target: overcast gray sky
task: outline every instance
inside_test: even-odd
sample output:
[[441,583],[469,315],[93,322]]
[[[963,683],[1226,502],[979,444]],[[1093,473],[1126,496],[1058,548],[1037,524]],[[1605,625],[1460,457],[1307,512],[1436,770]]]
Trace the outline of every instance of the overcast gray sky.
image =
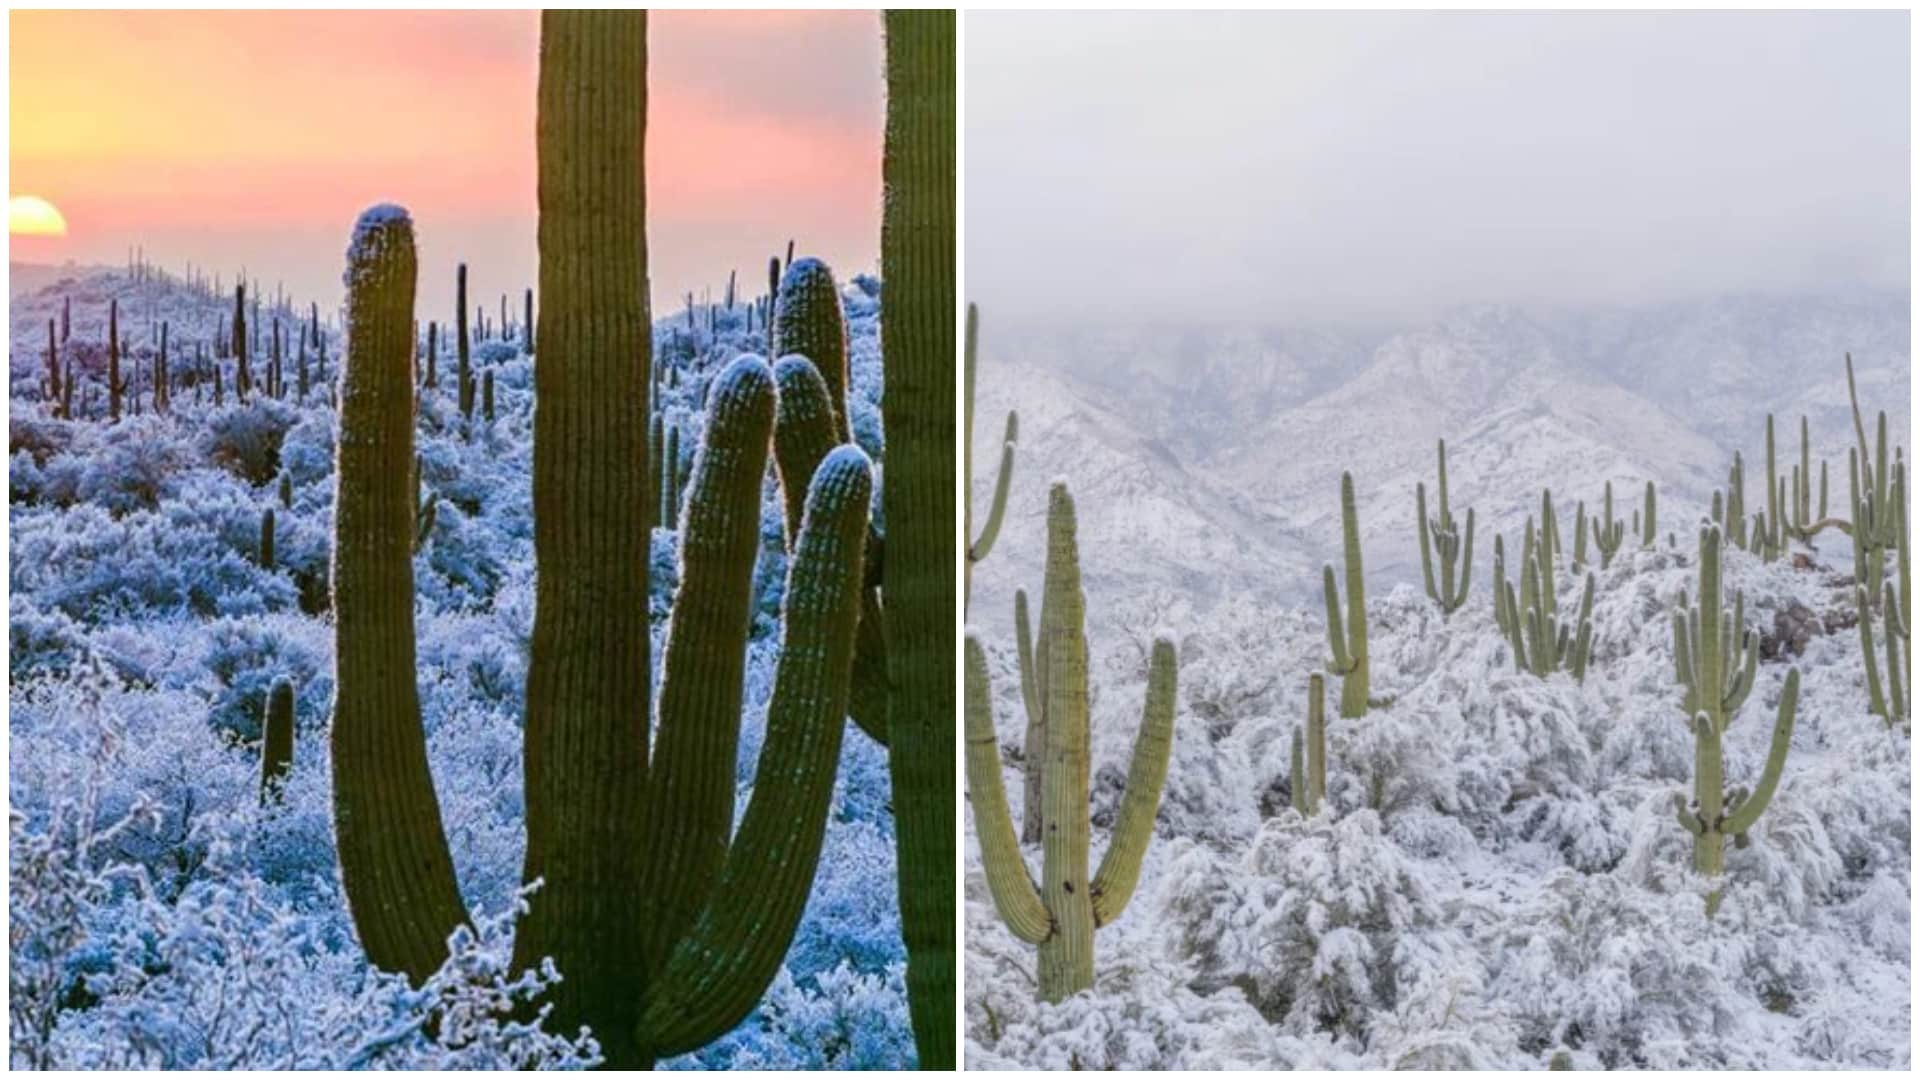
[[1217,319],[1300,324],[1328,320],[1420,318],[1464,302],[1607,305],[1753,291],[1907,288],[1909,260],[1909,33],[1906,13],[1499,14],[1125,13],[965,14],[965,246],[968,296],[1009,317]]

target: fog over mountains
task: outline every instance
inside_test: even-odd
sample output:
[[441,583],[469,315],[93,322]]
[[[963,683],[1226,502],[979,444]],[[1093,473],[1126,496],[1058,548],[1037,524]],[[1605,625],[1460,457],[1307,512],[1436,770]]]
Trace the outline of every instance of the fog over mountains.
[[[1002,540],[976,573],[971,618],[993,628],[1010,621],[1012,590],[1041,580],[1046,484],[1064,477],[1077,495],[1088,586],[1108,592],[1166,590],[1199,609],[1239,592],[1307,605],[1318,596],[1318,570],[1338,546],[1338,481],[1343,469],[1355,473],[1369,580],[1382,594],[1398,581],[1419,585],[1413,487],[1434,480],[1436,439],[1447,438],[1454,513],[1478,512],[1475,590],[1483,592],[1495,529],[1513,540],[1548,485],[1564,519],[1582,499],[1593,513],[1612,479],[1618,517],[1629,518],[1649,478],[1658,487],[1660,532],[1688,532],[1725,478],[1735,449],[1748,460],[1748,509],[1764,504],[1765,416],[1775,413],[1782,474],[1798,456],[1798,417],[1809,421],[1814,456],[1828,462],[1831,505],[1844,512],[1851,428],[1843,355],[1853,353],[1867,418],[1884,408],[1895,443],[1908,441],[1910,312],[1903,293],[1857,292],[1843,296],[1738,296],[1644,308],[1546,311],[1486,306],[1459,310],[1428,325],[1363,330],[1255,329],[1243,327],[998,324],[983,311],[974,436],[976,461],[992,462],[1007,409],[1020,410],[1019,456]],[[1827,561],[1846,558],[1845,540],[1830,534],[1820,542]],[[984,506],[992,473],[976,468],[974,505]]]

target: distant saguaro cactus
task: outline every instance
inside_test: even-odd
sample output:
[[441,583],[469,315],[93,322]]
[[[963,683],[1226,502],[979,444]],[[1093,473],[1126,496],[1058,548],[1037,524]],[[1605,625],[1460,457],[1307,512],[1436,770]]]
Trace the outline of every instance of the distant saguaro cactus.
[[109,357],[108,380],[109,416],[111,422],[117,422],[121,415],[121,398],[124,385],[120,372],[120,362],[121,358],[118,326],[117,299],[110,300],[108,353]]
[[1042,884],[1037,890],[1016,838],[1002,784],[984,648],[972,633],[966,640],[966,767],[978,838],[996,908],[1016,936],[1040,947],[1039,994],[1044,1001],[1059,1001],[1093,985],[1093,931],[1117,918],[1130,900],[1152,832],[1169,759],[1175,713],[1177,665],[1173,643],[1162,637],[1153,645],[1144,713],[1122,802],[1105,857],[1089,880],[1089,728],[1084,596],[1080,584],[1074,505],[1064,484],[1055,484],[1050,495],[1044,637],[1049,651],[1043,809],[1045,823]]
[[[1463,541],[1459,528],[1450,511],[1445,442],[1438,441],[1438,518],[1428,518],[1424,481],[1416,484],[1416,510],[1421,548],[1423,576],[1427,595],[1449,616],[1466,602],[1471,577],[1473,536],[1475,529],[1474,511],[1469,507]],[[1436,583],[1434,570],[1436,550],[1438,555],[1439,579]]]
[[291,769],[294,749],[294,694],[291,682],[284,677],[275,680],[270,690],[264,716],[261,761],[260,800],[263,805],[277,797],[285,778]]
[[1346,719],[1364,716],[1369,706],[1370,687],[1364,578],[1352,473],[1342,473],[1341,498],[1344,560],[1347,589],[1347,609],[1343,620],[1334,567],[1328,563],[1323,569],[1323,586],[1331,657],[1327,663],[1328,672],[1343,679],[1340,715]]
[[471,422],[475,398],[471,363],[471,348],[467,302],[467,265],[463,262],[457,266],[457,401],[464,427]]
[[259,557],[261,566],[270,571],[276,568],[275,547],[275,513],[272,507],[268,507],[263,510],[260,522],[259,547]]
[[1308,717],[1304,729],[1296,728],[1293,735],[1291,758],[1290,790],[1294,809],[1304,817],[1315,815],[1324,801],[1326,788],[1324,676],[1316,671],[1309,678]]

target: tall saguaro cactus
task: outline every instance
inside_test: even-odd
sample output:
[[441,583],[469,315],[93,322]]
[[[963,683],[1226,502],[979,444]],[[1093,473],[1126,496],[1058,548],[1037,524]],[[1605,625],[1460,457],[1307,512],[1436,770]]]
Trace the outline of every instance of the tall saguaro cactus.
[[[1723,540],[1719,528],[1705,527],[1699,534],[1699,605],[1687,610],[1684,594],[1673,627],[1677,678],[1687,688],[1683,703],[1695,737],[1695,772],[1693,800],[1677,794],[1674,800],[1677,820],[1694,838],[1696,872],[1713,879],[1724,871],[1725,841],[1729,836],[1744,844],[1744,836],[1771,801],[1790,744],[1798,687],[1798,671],[1790,671],[1781,697],[1770,749],[1760,780],[1749,795],[1745,789],[1724,790],[1723,736],[1754,687],[1758,657],[1758,637],[1744,627],[1744,603],[1737,595],[1732,613],[1723,612],[1720,562]],[[1708,916],[1715,914],[1721,897],[1717,888],[1706,898]]]
[[466,918],[448,850],[428,763],[416,679],[412,561],[414,508],[408,470],[394,466],[412,459],[411,323],[417,267],[411,219],[397,206],[376,206],[360,216],[348,254],[347,289],[348,349],[341,382],[332,592],[336,643],[336,691],[331,731],[337,844],[348,904],[361,943],[373,965],[422,981],[441,965],[446,936]]
[[[1474,511],[1469,507],[1464,540],[1450,511],[1444,439],[1438,442],[1438,517],[1430,520],[1427,514],[1424,482],[1416,484],[1416,500],[1424,582],[1427,595],[1437,603],[1445,615],[1450,615],[1465,603],[1471,578],[1473,537],[1475,529]],[[1440,580],[1436,583],[1434,568],[1437,548]]]
[[965,589],[970,598],[971,567],[989,554],[1002,524],[1009,491],[1018,431],[1017,412],[1009,410],[1002,445],[1001,457],[987,519],[976,538],[971,523],[971,460],[978,329],[978,307],[970,303],[967,308],[964,340],[966,437],[964,478],[968,495],[966,532],[969,542],[965,567]]
[[1330,563],[1324,567],[1323,584],[1331,657],[1327,665],[1329,672],[1343,679],[1340,714],[1344,719],[1364,716],[1369,706],[1370,691],[1364,581],[1353,481],[1350,473],[1343,473],[1341,483],[1343,543],[1347,596],[1346,616],[1343,620],[1334,569]]
[[1042,632],[1050,657],[1044,693],[1047,713],[1043,800],[1044,831],[1042,881],[1037,889],[1017,841],[1003,789],[984,649],[974,636],[967,637],[966,765],[978,836],[995,905],[1016,937],[1040,947],[1039,994],[1044,1001],[1058,1001],[1093,985],[1093,931],[1119,917],[1130,900],[1153,829],[1170,755],[1175,712],[1177,665],[1173,644],[1165,638],[1155,641],[1150,662],[1146,706],[1120,808],[1106,854],[1089,880],[1089,721],[1084,599],[1080,582],[1074,504],[1064,484],[1055,484],[1050,494],[1045,610]]
[[945,1070],[955,1067],[956,785],[954,771],[955,602],[951,572],[961,553],[954,535],[956,408],[953,371],[956,349],[956,16],[952,10],[909,10],[884,13],[887,94],[881,258],[886,310],[880,324],[887,371],[882,413],[888,439],[883,509],[888,530],[884,568],[888,749],[895,811],[900,907],[908,960],[907,989],[920,1067]]

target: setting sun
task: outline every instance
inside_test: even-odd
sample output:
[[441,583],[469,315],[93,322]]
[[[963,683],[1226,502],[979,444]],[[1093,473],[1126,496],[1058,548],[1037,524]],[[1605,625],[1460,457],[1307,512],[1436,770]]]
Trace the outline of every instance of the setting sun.
[[66,221],[58,209],[45,199],[31,195],[11,197],[9,204],[9,235],[48,236],[64,236],[67,231]]

